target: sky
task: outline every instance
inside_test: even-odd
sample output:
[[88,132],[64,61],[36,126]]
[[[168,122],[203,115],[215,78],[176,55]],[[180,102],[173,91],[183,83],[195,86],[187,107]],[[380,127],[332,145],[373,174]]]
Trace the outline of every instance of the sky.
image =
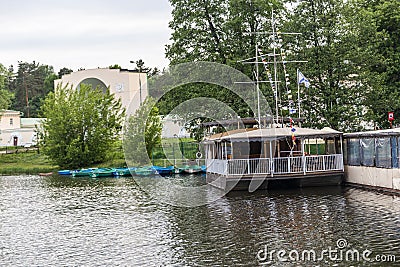
[[42,64],[53,66],[56,73],[62,68],[66,67],[75,71],[80,68],[89,69],[108,66],[117,64],[124,68],[132,69],[136,65],[129,63],[142,58],[147,67],[157,67],[161,69],[168,66],[169,61],[165,57],[165,47],[170,41],[171,31],[168,27],[168,23],[171,19],[172,8],[167,0],[42,0],[0,0],[0,63],[7,67],[13,64],[15,69],[19,61],[28,62],[36,61]]

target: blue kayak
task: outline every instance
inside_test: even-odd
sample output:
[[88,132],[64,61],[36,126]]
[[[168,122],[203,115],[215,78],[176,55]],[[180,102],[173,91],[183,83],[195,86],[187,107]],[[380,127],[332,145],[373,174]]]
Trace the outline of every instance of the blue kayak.
[[70,170],[62,170],[58,171],[59,176],[60,175],[64,175],[67,176],[72,175],[72,171]]
[[161,175],[166,175],[170,174],[174,172],[174,166],[164,167],[157,166],[153,166],[153,168],[156,172],[157,173]]
[[136,169],[135,167],[130,167],[132,168],[116,168],[113,174],[115,176],[131,176],[133,172],[134,174]]

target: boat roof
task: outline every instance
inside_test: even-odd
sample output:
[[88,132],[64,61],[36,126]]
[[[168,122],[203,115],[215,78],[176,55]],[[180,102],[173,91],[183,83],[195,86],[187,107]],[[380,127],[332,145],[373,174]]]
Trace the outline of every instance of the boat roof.
[[224,137],[233,135],[238,133],[242,133],[251,131],[258,130],[258,128],[244,128],[246,129],[241,128],[243,129],[238,129],[224,132],[215,134],[205,138],[208,140],[211,140],[220,139]]
[[[230,141],[239,142],[258,141],[269,140],[284,139],[287,137],[292,136],[292,128],[267,128],[265,129],[255,129],[239,132],[235,132],[233,131],[222,134],[216,135],[211,136],[205,139],[205,142],[210,141]],[[342,135],[342,132],[337,131],[327,127],[320,130],[319,129],[301,128],[295,128],[296,130],[294,133],[295,137],[300,139],[319,138],[327,138],[334,137]]]
[[395,128],[391,129],[378,130],[370,131],[358,132],[352,133],[348,133],[344,134],[344,137],[347,138],[367,137],[371,137],[390,136],[400,136],[400,128]]

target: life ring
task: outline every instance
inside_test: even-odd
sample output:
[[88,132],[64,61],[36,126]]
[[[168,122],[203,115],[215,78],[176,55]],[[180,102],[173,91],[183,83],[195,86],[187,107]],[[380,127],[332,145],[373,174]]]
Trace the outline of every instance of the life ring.
[[196,155],[197,160],[198,159],[202,158],[202,153],[201,152],[197,152]]

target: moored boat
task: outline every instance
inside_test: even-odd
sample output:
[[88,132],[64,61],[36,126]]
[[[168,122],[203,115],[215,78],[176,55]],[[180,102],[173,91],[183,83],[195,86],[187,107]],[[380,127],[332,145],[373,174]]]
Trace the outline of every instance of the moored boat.
[[186,173],[192,174],[194,173],[198,173],[202,172],[202,168],[200,166],[196,165],[188,165],[182,170]]
[[179,166],[174,166],[173,174],[174,172],[174,174],[178,174],[183,173],[185,167],[183,166],[177,167]]
[[91,176],[91,177],[95,178],[104,177],[112,177],[115,175],[113,174],[115,170],[114,168],[100,168],[92,171]]
[[50,172],[46,173],[39,173],[39,176],[52,176],[53,174],[53,172]]
[[72,175],[72,171],[70,170],[59,170],[58,173],[59,175],[63,175],[67,176]]
[[136,168],[135,173],[136,175],[143,176],[147,176],[155,173],[155,170],[151,167],[148,166],[144,167]]
[[201,171],[204,173],[206,173],[207,170],[206,165],[202,165],[201,167]]
[[88,169],[84,169],[72,171],[72,176],[75,177],[91,177],[92,174],[94,170],[97,170],[94,168],[90,168]]
[[116,168],[113,173],[114,176],[131,176],[133,172],[134,173],[136,169],[135,167],[130,167],[132,168]]
[[162,175],[166,175],[170,174],[174,172],[174,166],[164,167],[157,166],[153,166],[153,168],[158,174]]

